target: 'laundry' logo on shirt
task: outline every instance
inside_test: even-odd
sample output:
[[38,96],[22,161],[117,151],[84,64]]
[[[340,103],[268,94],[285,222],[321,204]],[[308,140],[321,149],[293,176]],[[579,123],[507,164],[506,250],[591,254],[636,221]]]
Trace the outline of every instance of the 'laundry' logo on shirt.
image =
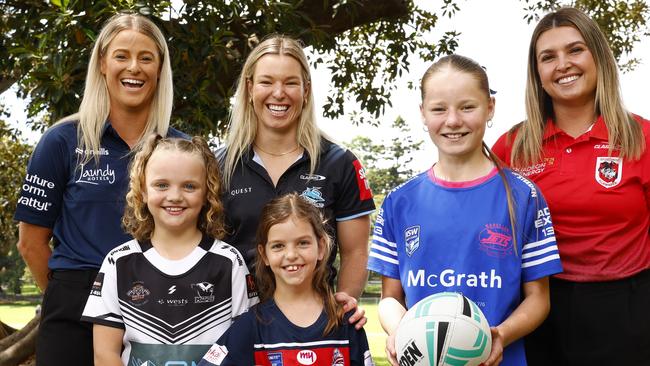
[[87,184],[98,185],[102,182],[106,182],[112,185],[115,181],[115,172],[107,163],[105,168],[90,169],[86,169],[85,165],[81,163],[79,170],[79,176],[75,182],[78,183],[83,183]]

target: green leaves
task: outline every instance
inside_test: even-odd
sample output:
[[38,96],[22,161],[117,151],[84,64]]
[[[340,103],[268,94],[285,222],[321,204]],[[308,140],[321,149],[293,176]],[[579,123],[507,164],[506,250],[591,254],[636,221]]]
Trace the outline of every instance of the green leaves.
[[[270,33],[284,33],[301,39],[313,49],[312,66],[325,66],[333,75],[330,84],[314,86],[328,91],[323,114],[330,118],[346,117],[351,123],[377,125],[380,117],[391,103],[397,80],[409,74],[411,57],[419,57],[428,62],[457,50],[460,30],[446,30],[436,39],[432,35],[441,17],[452,17],[459,11],[458,0],[445,0],[425,9],[413,0],[199,0],[174,1],[132,0],[4,0],[0,7],[0,93],[17,82],[18,95],[29,99],[28,122],[40,130],[64,116],[76,112],[82,95],[91,46],[103,23],[112,15],[121,11],[138,12],[150,17],[167,36],[174,73],[175,97],[172,123],[188,133],[221,136],[225,131],[236,79],[247,54],[256,43]],[[603,28],[618,59],[622,60],[648,30],[647,21],[650,17],[647,3],[640,0],[574,0],[576,6],[586,9]],[[540,14],[567,2],[558,0],[522,0],[527,12],[527,21],[534,21]],[[634,58],[620,62],[624,68],[632,67],[640,61]],[[407,80],[411,86],[418,85],[412,80]]]

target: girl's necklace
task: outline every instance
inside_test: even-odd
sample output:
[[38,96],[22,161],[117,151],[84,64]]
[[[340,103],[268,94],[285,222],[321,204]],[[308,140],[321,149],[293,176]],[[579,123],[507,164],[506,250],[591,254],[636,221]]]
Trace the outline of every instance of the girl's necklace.
[[279,157],[287,155],[292,153],[296,151],[300,148],[300,145],[297,145],[296,147],[289,151],[281,153],[274,153],[266,151],[259,146],[255,143],[254,142],[254,147],[261,151],[262,152],[269,155]]

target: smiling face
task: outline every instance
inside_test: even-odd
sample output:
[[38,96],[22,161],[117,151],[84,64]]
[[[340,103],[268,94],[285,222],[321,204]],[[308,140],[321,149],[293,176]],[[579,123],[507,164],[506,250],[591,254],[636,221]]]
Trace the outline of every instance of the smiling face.
[[258,120],[258,129],[281,131],[296,129],[303,108],[303,104],[308,95],[309,88],[303,80],[301,64],[291,56],[268,54],[261,57],[256,63],[252,77],[248,82],[248,92],[252,101],[254,110]]
[[281,290],[289,288],[311,289],[312,281],[318,260],[324,259],[324,243],[318,239],[310,223],[306,220],[290,216],[287,220],[269,227],[267,243],[259,250],[265,264],[269,266],[274,275],[276,283],[276,288]]
[[206,200],[206,178],[205,165],[201,157],[197,154],[183,152],[173,149],[158,149],[153,152],[145,168],[145,179],[144,200],[153,218],[155,226],[154,231],[161,230],[165,232],[179,234],[191,231],[198,230],[197,225],[199,215]]
[[431,138],[438,150],[440,160],[451,159],[459,159],[468,160],[477,156],[482,156],[482,143],[487,120],[493,117],[494,109],[494,99],[487,95],[485,91],[480,88],[478,80],[470,73],[458,71],[451,67],[445,67],[430,75],[423,86],[424,90],[421,108],[422,118]]
[[543,88],[555,103],[584,105],[586,103],[594,103],[597,83],[597,71],[594,59],[581,34],[576,28],[568,26],[562,26],[547,30],[540,35],[536,43],[536,51],[537,69]]
[[135,30],[128,29],[120,32],[111,41],[101,59],[101,72],[105,77],[109,95],[111,111],[121,110],[125,111],[132,110],[148,109],[156,91],[161,62],[157,47],[152,39]]

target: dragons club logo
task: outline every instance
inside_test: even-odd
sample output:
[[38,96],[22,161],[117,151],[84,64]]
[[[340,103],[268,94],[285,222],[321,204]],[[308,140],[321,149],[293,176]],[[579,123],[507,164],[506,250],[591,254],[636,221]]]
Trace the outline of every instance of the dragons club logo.
[[618,185],[621,181],[623,164],[621,157],[597,157],[595,168],[595,180],[602,186],[606,188],[610,188]]

